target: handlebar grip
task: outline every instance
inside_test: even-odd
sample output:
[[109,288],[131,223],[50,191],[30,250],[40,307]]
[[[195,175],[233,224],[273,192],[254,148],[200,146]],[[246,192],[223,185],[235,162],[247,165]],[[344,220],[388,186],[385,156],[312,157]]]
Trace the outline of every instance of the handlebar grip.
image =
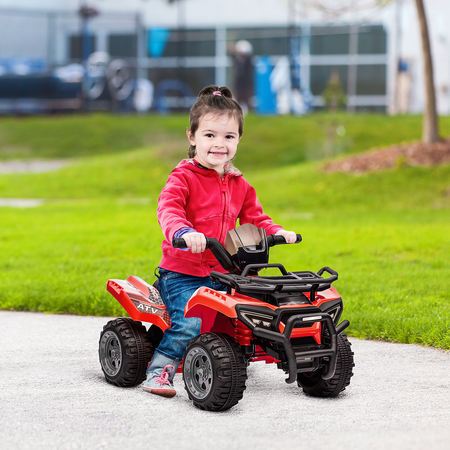
[[273,245],[277,245],[286,244],[286,240],[285,240],[284,236],[280,235],[273,235]]
[[[175,238],[172,240],[172,244],[173,248],[179,248],[177,249],[184,248],[188,248],[186,242],[183,238]],[[210,248],[211,244],[211,238],[209,238],[205,236],[206,242],[206,249]]]
[[187,248],[187,246],[185,240],[182,238],[175,238],[172,240],[172,244],[173,248]]
[[[277,245],[286,244],[286,241],[283,235],[269,235],[267,238],[268,243],[269,247]],[[300,234],[296,234],[297,238],[295,242],[295,243],[299,243],[302,241],[302,237]]]

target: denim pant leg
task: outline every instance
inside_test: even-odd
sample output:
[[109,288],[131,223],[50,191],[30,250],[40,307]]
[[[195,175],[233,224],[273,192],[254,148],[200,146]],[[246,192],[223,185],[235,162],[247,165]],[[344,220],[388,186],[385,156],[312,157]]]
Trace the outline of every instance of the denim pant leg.
[[201,321],[199,318],[187,318],[183,315],[186,304],[195,291],[200,287],[205,286],[220,290],[227,289],[222,285],[211,281],[209,277],[195,277],[175,272],[170,272],[160,268],[160,276],[158,289],[165,304],[171,320],[171,328],[167,329],[160,344],[156,350],[156,352],[166,357],[177,360],[182,360],[186,348],[190,341],[200,333]]

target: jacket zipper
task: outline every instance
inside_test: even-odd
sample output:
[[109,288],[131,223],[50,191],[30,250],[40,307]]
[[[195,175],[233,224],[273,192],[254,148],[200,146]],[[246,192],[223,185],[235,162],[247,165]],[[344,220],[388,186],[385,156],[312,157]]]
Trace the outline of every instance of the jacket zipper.
[[223,200],[222,220],[221,227],[220,235],[219,239],[221,243],[222,242],[224,241],[224,237],[223,235],[224,231],[225,213],[227,206],[227,197],[226,193],[227,189],[228,177],[226,174],[224,177],[220,179],[221,183],[221,189]]

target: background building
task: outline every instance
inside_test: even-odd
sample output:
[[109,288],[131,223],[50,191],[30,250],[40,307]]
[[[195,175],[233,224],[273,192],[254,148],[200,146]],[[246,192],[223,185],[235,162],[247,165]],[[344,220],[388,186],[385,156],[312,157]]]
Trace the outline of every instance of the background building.
[[[122,91],[117,97],[123,104],[125,94],[139,90],[134,80],[150,80],[151,85],[141,84],[141,96],[152,95],[153,106],[163,111],[188,106],[201,87],[213,83],[235,87],[236,60],[235,43],[244,40],[251,44],[251,60],[255,69],[254,85],[257,101],[255,107],[261,112],[301,112],[311,108],[323,108],[323,93],[332,73],[337,74],[347,99],[347,109],[398,112],[421,112],[424,104],[423,76],[420,35],[414,0],[395,0],[384,8],[378,8],[373,0],[352,1],[360,7],[347,10],[350,0],[322,0],[323,9],[312,7],[314,2],[306,0],[223,0],[215,6],[211,0],[131,0],[125,2],[117,0],[39,0],[0,0],[0,98],[4,104],[20,97],[22,102],[40,86],[41,97],[73,95],[80,87],[59,86],[51,75],[59,74],[59,80],[80,80],[80,65],[83,61],[83,53],[102,52],[110,55],[108,62],[100,57],[90,62],[91,76],[85,90],[91,90],[91,99],[98,107],[109,95],[97,93],[109,82],[98,75],[114,58],[126,63],[126,67],[117,66],[110,74]],[[431,36],[439,113],[450,113],[450,37],[447,25],[450,14],[450,2],[443,0],[425,0]],[[83,21],[78,12],[83,5],[97,9],[98,15]],[[14,90],[17,77],[21,77],[21,87]]]

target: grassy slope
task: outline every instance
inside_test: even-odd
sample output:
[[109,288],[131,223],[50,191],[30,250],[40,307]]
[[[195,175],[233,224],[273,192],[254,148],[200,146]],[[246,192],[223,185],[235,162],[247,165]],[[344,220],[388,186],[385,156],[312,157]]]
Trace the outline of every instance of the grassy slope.
[[[147,146],[157,147],[163,144],[165,157],[172,156],[171,161],[184,154],[186,147],[185,131],[188,125],[187,115],[111,116],[98,114],[87,116],[73,116],[16,118],[12,117],[2,118],[0,122],[0,160],[8,160],[20,158],[68,158],[120,152]],[[260,117],[249,115],[246,119],[243,138],[239,146],[240,153],[239,160],[244,169],[284,165],[316,158],[326,144],[326,138],[331,126],[343,125],[346,131],[344,136],[335,136],[335,153],[351,153],[364,151],[371,148],[420,139],[422,126],[421,116],[351,115],[339,115],[334,119],[324,113],[301,117],[282,116],[274,117]],[[450,117],[440,118],[442,135],[450,135]],[[259,156],[255,159],[255,150]]]
[[[357,336],[426,344],[450,348],[449,265],[450,243],[448,228],[450,221],[450,166],[429,169],[419,168],[403,168],[382,173],[357,176],[322,173],[318,163],[296,164],[269,170],[275,145],[277,166],[294,154],[294,137],[300,128],[313,140],[314,132],[308,134],[302,119],[248,117],[245,137],[240,146],[237,164],[255,186],[267,212],[286,227],[302,233],[305,241],[297,247],[277,247],[272,253],[272,261],[281,261],[290,269],[317,269],[325,265],[335,268],[341,274],[336,286],[345,300],[345,315],[352,323],[350,332]],[[49,133],[54,121],[67,135],[66,142],[73,142],[69,134],[80,132],[78,121],[86,122],[87,118],[74,118],[75,124],[68,118],[22,120],[22,126],[36,129],[32,144],[30,131],[23,132],[23,140],[31,150],[30,155],[50,156],[79,158],[75,164],[52,174],[0,175],[0,197],[34,197],[54,199],[42,207],[23,210],[4,208],[0,210],[0,241],[3,257],[0,261],[0,308],[102,315],[122,315],[122,308],[104,289],[107,278],[123,278],[133,273],[152,281],[152,273],[159,260],[161,233],[155,218],[156,200],[174,160],[182,156],[174,144],[184,145],[181,117],[153,117],[147,131],[159,126],[159,135],[154,138],[155,146],[129,151],[122,150],[143,145],[142,137],[123,138],[125,143],[110,141],[102,146],[100,134],[95,140],[91,134],[98,132],[97,125],[83,133],[84,150],[48,139],[48,147],[42,133]],[[394,142],[382,140],[404,126],[406,136],[413,128],[417,132],[418,117],[388,118],[379,116],[363,117],[343,116],[348,131],[347,138],[362,145],[371,133],[371,147]],[[105,130],[121,129],[130,136],[129,127],[136,127],[138,136],[143,118],[114,118],[95,115],[91,121],[103,123]],[[5,159],[11,156],[11,138],[21,133],[10,126],[9,137],[1,142]],[[378,137],[372,126],[377,123],[393,129]],[[328,120],[327,116],[305,118],[311,130],[317,122]],[[269,132],[261,142],[255,140],[259,134],[251,129]],[[174,140],[168,147],[164,143],[172,128]],[[362,150],[354,143],[347,151],[354,152]],[[0,137],[8,127],[3,121],[0,125]],[[78,157],[91,152],[98,156]],[[16,126],[20,121],[7,119]]]

